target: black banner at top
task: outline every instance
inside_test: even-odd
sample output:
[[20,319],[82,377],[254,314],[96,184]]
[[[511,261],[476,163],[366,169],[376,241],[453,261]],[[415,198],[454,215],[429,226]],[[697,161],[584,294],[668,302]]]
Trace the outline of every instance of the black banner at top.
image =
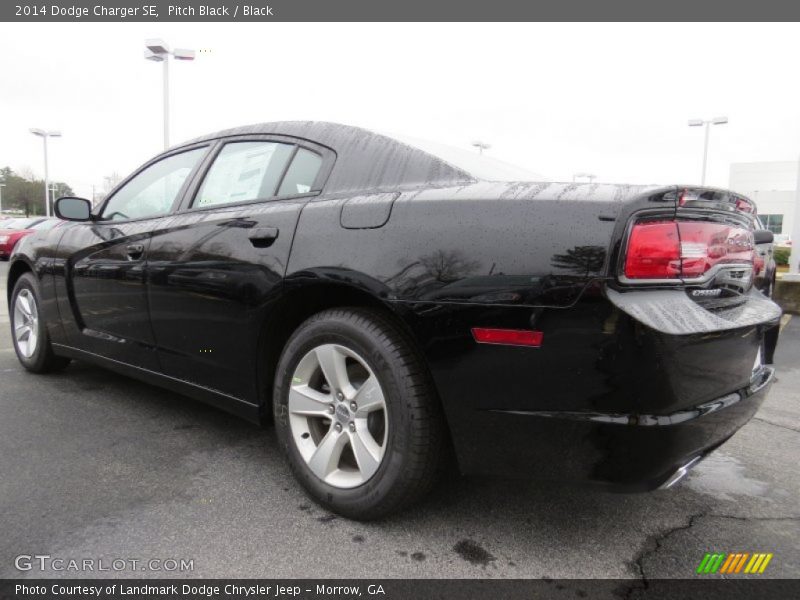
[[761,0],[757,2],[733,2],[722,0],[503,0],[171,0],[45,0],[40,1],[4,0],[0,4],[0,21],[19,22],[220,22],[344,22],[399,21],[457,22],[544,21],[702,21],[707,22],[730,21],[800,21],[800,3],[783,0]]

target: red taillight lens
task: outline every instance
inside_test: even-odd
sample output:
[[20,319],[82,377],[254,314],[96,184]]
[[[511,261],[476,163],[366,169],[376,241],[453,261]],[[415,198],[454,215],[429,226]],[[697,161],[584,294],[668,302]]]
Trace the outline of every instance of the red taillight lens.
[[752,232],[747,229],[728,225],[698,221],[643,222],[633,226],[629,239],[624,270],[625,276],[630,279],[668,279],[700,277],[717,264],[754,264],[754,244]]
[[710,269],[718,264],[754,264],[754,241],[752,232],[746,229],[721,224],[698,222],[679,222],[678,226],[681,239],[682,255],[682,276],[686,278],[700,277]]
[[676,222],[656,222],[635,224],[630,234],[624,270],[626,277],[633,279],[652,279],[675,278],[679,277],[681,265],[680,256],[680,240]]

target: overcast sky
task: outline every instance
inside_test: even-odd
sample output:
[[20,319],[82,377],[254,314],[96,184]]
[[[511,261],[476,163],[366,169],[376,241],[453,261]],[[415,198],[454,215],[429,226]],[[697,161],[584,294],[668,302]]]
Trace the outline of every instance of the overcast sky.
[[93,183],[101,189],[104,176],[116,171],[124,175],[162,149],[161,67],[143,58],[144,39],[159,36],[174,46],[199,49],[196,62],[171,64],[172,144],[229,126],[276,120],[327,120],[396,132],[466,148],[476,137],[493,145],[488,154],[562,180],[577,172],[595,172],[599,180],[641,183],[698,183],[701,173],[703,131],[687,127],[687,119],[728,115],[730,124],[712,128],[708,183],[726,187],[731,162],[795,160],[800,152],[800,26],[796,24],[439,24],[107,24],[2,24],[0,31],[0,165],[43,174],[42,142],[27,131],[31,127],[61,129],[64,137],[51,143],[51,175],[72,185],[79,195],[90,196]]

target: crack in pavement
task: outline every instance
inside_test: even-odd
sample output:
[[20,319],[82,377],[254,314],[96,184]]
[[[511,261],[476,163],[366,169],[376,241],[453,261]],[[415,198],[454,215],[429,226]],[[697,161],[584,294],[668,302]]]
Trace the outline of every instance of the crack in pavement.
[[646,591],[649,587],[649,582],[644,570],[644,560],[648,557],[657,553],[663,545],[663,541],[675,533],[681,531],[687,530],[694,526],[697,520],[705,516],[706,512],[700,512],[689,516],[688,522],[686,524],[673,527],[659,534],[649,536],[643,545],[642,549],[633,559],[633,565],[637,572],[640,586],[632,585],[626,590],[624,596],[627,599],[631,597],[635,590],[640,589]]
[[659,534],[649,536],[643,545],[642,549],[633,559],[633,565],[637,572],[639,585],[632,585],[626,589],[623,598],[630,599],[635,590],[646,591],[649,587],[649,581],[644,568],[644,560],[658,553],[662,547],[665,540],[677,532],[690,530],[701,518],[712,518],[731,519],[745,521],[800,521],[800,515],[794,515],[770,517],[744,516],[702,512],[690,515],[686,524],[673,527]]
[[746,516],[730,515],[711,513],[703,516],[710,518],[720,518],[747,521],[787,521],[800,520],[800,515],[794,516],[795,515],[788,516],[768,517]]
[[796,433],[800,433],[800,429],[777,423],[765,419],[757,416],[752,419],[781,428],[796,432]]

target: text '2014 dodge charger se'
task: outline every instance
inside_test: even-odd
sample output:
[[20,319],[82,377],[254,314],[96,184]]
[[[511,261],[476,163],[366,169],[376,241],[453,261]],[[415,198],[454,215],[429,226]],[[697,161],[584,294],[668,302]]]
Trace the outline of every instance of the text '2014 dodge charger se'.
[[353,127],[318,122],[284,122],[227,130],[175,147],[153,159],[120,184],[97,209],[81,198],[59,198],[56,211],[69,225],[23,238],[11,259],[7,292],[16,353],[24,367],[36,373],[62,368],[72,359],[85,360],[187,394],[257,422],[273,414],[280,446],[300,483],[319,503],[350,518],[373,519],[407,506],[432,486],[452,453],[462,472],[592,482],[634,491],[668,486],[754,416],[772,381],[771,350],[763,339],[779,322],[780,308],[753,287],[755,205],[740,195],[717,189],[542,182],[535,174],[475,155],[407,142]]

